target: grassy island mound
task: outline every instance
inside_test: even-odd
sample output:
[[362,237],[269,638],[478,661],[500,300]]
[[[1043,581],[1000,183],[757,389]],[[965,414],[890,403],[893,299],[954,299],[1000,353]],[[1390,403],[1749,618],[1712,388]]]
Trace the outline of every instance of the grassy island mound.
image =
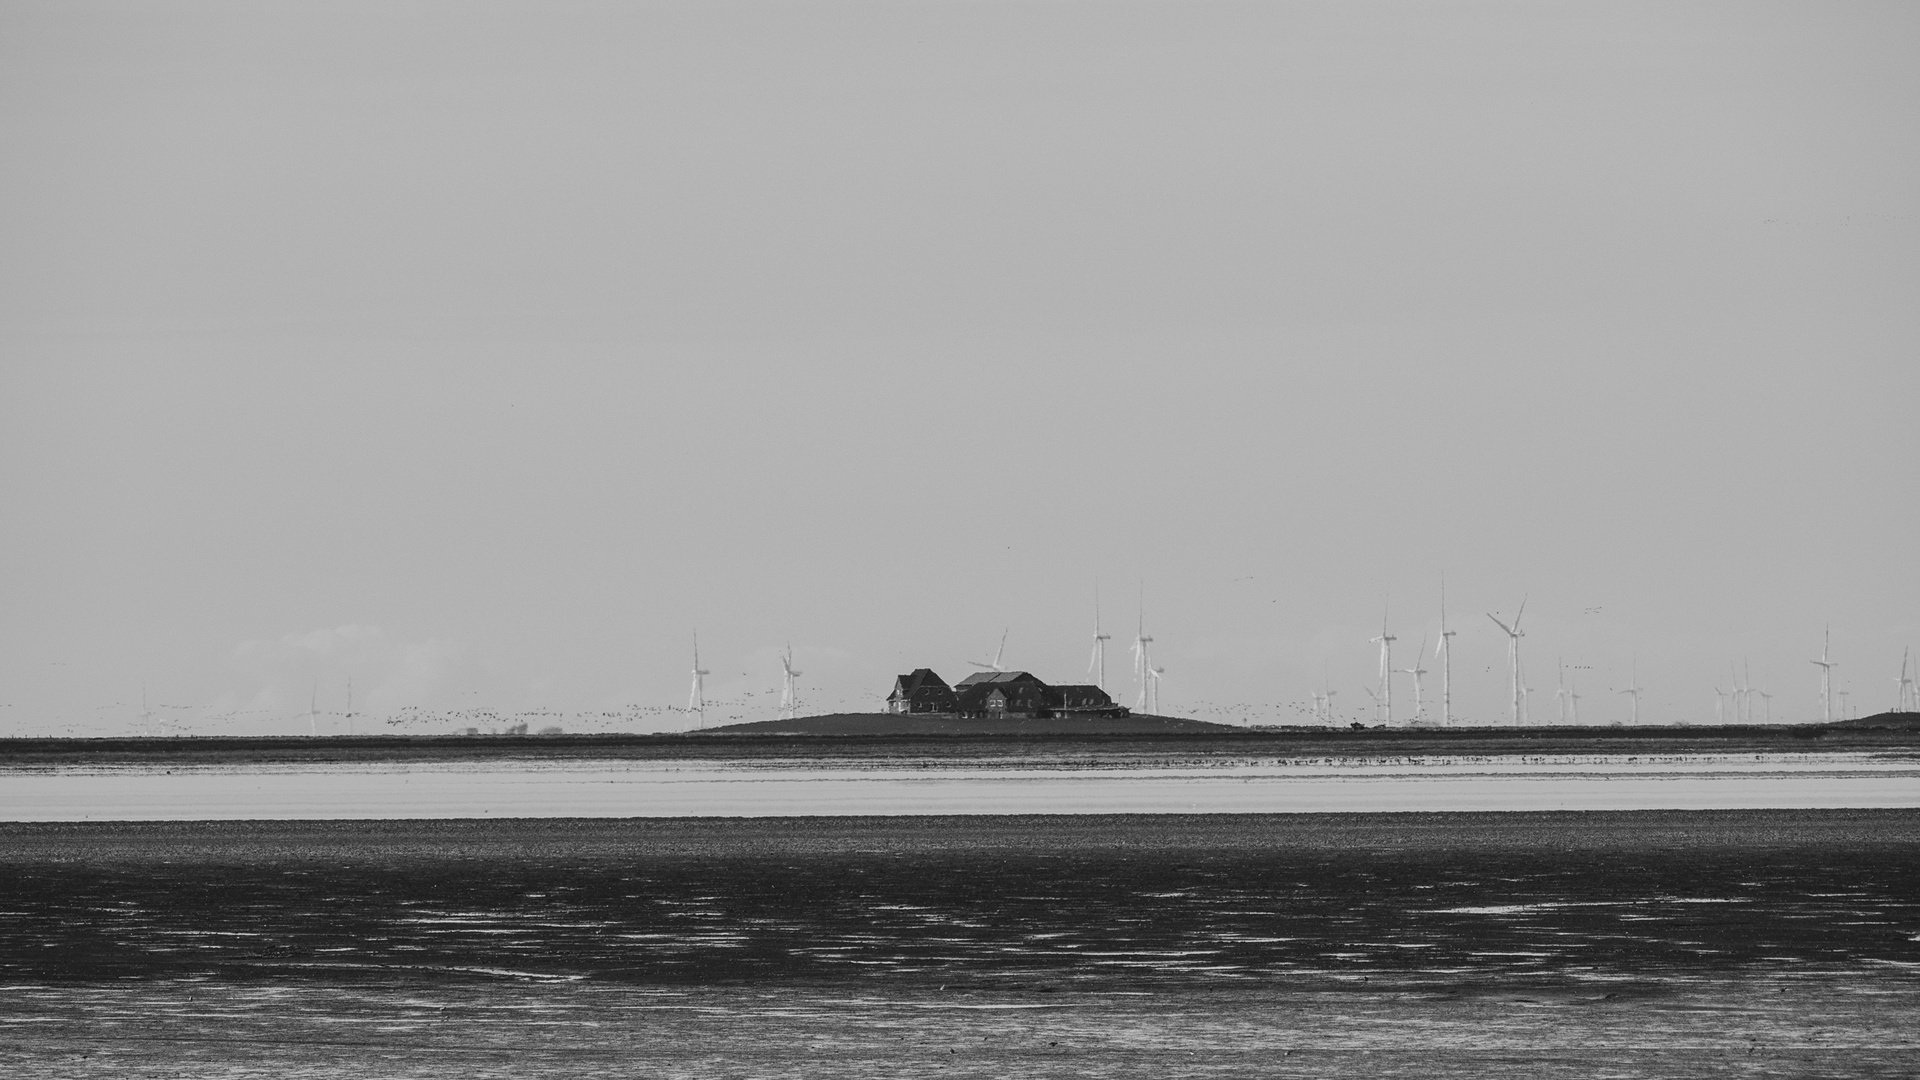
[[1126,735],[1244,731],[1240,727],[1184,718],[1138,714],[1121,717],[1013,718],[965,718],[937,715],[901,715],[881,713],[837,713],[788,719],[742,723],[707,729],[699,734],[750,735],[836,735],[859,736],[902,735]]

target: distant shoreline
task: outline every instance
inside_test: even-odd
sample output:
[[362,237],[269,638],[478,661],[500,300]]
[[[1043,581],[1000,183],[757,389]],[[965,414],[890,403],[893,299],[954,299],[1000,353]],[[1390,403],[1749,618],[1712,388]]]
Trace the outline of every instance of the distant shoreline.
[[879,714],[832,714],[701,731],[643,734],[258,736],[44,737],[0,739],[0,769],[39,769],[71,764],[209,764],[469,760],[726,760],[857,759],[975,760],[1030,756],[1142,757],[1321,757],[1454,755],[1621,754],[1920,751],[1920,716],[1890,714],[1897,726],[1877,726],[1878,717],[1829,725],[1752,725],[1652,727],[1244,728],[1176,718],[1134,717],[1119,720],[938,722]]

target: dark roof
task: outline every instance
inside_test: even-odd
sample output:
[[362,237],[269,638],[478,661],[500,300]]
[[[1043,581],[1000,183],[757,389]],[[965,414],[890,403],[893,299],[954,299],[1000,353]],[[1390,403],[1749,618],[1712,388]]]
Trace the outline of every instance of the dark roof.
[[1075,684],[1071,685],[1057,685],[1050,688],[1059,701],[1067,704],[1084,705],[1092,704],[1104,707],[1112,704],[1112,700],[1108,693],[1098,686],[1089,684]]
[[931,669],[919,668],[910,673],[898,676],[896,682],[896,691],[904,694],[909,695],[923,688],[933,687],[942,690],[950,689],[947,683]]
[[1025,671],[981,671],[969,675],[956,684],[956,688],[990,683],[1007,684],[1025,682],[1041,683],[1036,677]]
[[957,690],[957,708],[963,711],[974,711],[984,708],[987,698],[997,691],[1005,699],[1007,707],[1014,710],[1039,710],[1048,706],[1048,688],[1037,679],[1029,677],[1029,681],[1010,681],[988,680],[965,685]]

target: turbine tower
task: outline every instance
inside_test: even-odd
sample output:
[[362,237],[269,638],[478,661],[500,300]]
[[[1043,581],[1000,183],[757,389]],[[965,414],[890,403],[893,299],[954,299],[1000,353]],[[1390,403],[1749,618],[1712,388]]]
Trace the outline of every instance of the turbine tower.
[[1558,658],[1558,687],[1556,694],[1559,710],[1559,723],[1567,725],[1570,700],[1570,691],[1567,686],[1564,658]]
[[1388,726],[1392,724],[1391,690],[1391,644],[1397,639],[1387,631],[1387,612],[1383,607],[1383,621],[1382,634],[1370,641],[1381,645],[1380,660],[1381,693],[1375,696],[1380,703],[1383,711],[1382,722]]
[[1525,635],[1520,626],[1526,600],[1524,596],[1511,627],[1488,612],[1489,618],[1496,623],[1509,638],[1509,657],[1512,686],[1512,719],[1516,726],[1523,725],[1526,721],[1525,697],[1526,691],[1523,681],[1519,650],[1519,640]]
[[346,683],[346,719],[350,736],[354,735],[354,715],[352,705],[352,680],[349,674]]
[[784,677],[781,705],[785,719],[794,719],[798,708],[796,681],[803,673],[792,667],[792,651],[790,643],[781,657]]
[[698,726],[704,729],[704,677],[712,672],[701,667],[698,655],[697,630],[693,635],[693,664],[691,672],[692,681],[691,685],[688,711],[698,716]]
[[1577,671],[1574,680],[1570,685],[1569,696],[1572,723],[1576,727],[1580,725],[1579,702],[1582,697],[1577,690]]
[[1765,722],[1771,724],[1771,700],[1773,696],[1771,693],[1764,690],[1757,690],[1756,692],[1763,700],[1765,712]]
[[991,662],[968,661],[973,666],[987,670],[999,672],[1006,670],[1002,665],[1004,648],[1010,628],[1003,630],[1003,636]]
[[1423,701],[1423,687],[1422,676],[1429,672],[1420,666],[1420,660],[1425,654],[1425,639],[1423,639],[1412,668],[1398,670],[1412,676],[1414,688],[1414,711],[1411,723],[1416,727],[1424,722]]
[[1149,712],[1149,684],[1151,680],[1149,674],[1153,670],[1150,654],[1150,646],[1153,640],[1144,630],[1144,586],[1142,593],[1136,639],[1131,649],[1134,675],[1138,685],[1135,709],[1141,712]]
[[1821,687],[1820,692],[1824,722],[1832,723],[1832,668],[1839,665],[1829,660],[1830,642],[1830,626],[1826,629],[1823,644],[1823,653],[1821,659],[1809,662],[1821,668]]
[[1331,688],[1326,679],[1323,668],[1323,685],[1322,690],[1314,692],[1313,696],[1315,704],[1314,716],[1317,721],[1329,724],[1333,724],[1332,699],[1337,692]]
[[310,709],[309,713],[310,721],[310,734],[317,737],[317,698],[318,680],[316,679],[310,701]]
[[1101,628],[1098,584],[1096,580],[1095,589],[1095,628],[1089,672],[1096,675],[1096,686],[1104,691],[1105,669],[1105,644],[1112,637],[1103,633]]
[[1903,648],[1902,666],[1898,680],[1898,698],[1896,712],[1920,711],[1920,688],[1916,688],[1915,680],[1908,675],[1910,647]]
[[1451,726],[1450,673],[1450,638],[1456,633],[1447,629],[1445,618],[1445,601],[1444,576],[1442,576],[1441,585],[1440,614],[1440,634],[1436,649],[1436,658],[1442,661],[1442,686],[1443,726]]
[[1629,688],[1619,691],[1619,693],[1629,695],[1631,702],[1631,723],[1636,726],[1639,724],[1638,708],[1639,698],[1643,690],[1637,686],[1637,657],[1633,663],[1632,671]]

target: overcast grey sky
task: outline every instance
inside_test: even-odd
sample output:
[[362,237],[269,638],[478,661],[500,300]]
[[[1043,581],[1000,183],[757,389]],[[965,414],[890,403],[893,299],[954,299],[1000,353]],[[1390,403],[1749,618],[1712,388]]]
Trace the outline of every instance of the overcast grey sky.
[[1506,645],[1485,612],[1510,615],[1524,594],[1533,716],[1553,717],[1557,658],[1577,666],[1588,720],[1619,719],[1635,656],[1648,719],[1709,720],[1732,663],[1747,657],[1779,720],[1813,718],[1823,623],[1858,712],[1892,705],[1902,646],[1920,642],[1920,6],[1896,3],[403,3],[7,3],[0,10],[0,651],[0,733],[128,731],[142,695],[198,732],[301,731],[316,678],[322,710],[341,711],[349,676],[361,711],[550,710],[572,727],[681,727],[694,625],[720,717],[770,717],[779,648],[791,641],[811,708],[874,707],[897,672],[925,664],[956,680],[1008,630],[1007,662],[1058,682],[1084,678],[1098,577],[1120,698],[1142,581],[1169,713],[1285,721],[1324,679],[1344,714],[1363,713],[1384,603],[1404,661],[1435,628],[1440,574],[1449,582],[1458,713],[1482,723],[1502,717]]

